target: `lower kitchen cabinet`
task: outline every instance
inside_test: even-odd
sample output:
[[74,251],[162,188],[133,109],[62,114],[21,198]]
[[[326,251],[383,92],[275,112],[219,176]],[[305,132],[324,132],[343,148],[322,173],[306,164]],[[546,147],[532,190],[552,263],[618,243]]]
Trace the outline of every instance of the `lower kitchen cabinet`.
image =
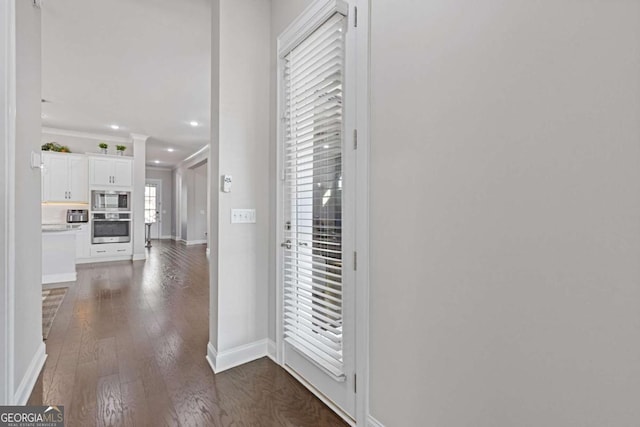
[[92,244],[90,249],[91,257],[130,257],[132,254],[132,247],[131,243],[108,243],[104,244]]
[[83,260],[87,259],[91,257],[91,238],[90,225],[87,223],[79,226],[79,227],[76,231],[76,263]]

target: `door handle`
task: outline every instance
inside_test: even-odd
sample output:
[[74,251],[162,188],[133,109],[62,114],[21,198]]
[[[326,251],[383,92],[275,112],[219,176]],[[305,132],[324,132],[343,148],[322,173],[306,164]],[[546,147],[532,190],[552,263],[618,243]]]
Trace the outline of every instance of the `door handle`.
[[291,249],[291,240],[286,240],[288,241],[282,242],[280,246],[285,248],[287,249]]

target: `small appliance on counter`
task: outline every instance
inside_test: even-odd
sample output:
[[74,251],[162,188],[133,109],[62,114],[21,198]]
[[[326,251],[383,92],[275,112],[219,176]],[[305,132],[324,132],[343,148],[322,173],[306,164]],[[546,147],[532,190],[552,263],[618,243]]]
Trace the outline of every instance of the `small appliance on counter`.
[[85,209],[68,209],[67,212],[67,223],[87,223],[89,220],[89,211]]

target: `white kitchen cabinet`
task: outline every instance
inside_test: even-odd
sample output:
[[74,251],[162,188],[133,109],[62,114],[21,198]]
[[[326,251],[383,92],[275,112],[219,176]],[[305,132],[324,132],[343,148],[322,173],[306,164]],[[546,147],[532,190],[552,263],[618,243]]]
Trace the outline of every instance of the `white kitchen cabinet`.
[[75,281],[77,277],[75,263],[75,252],[76,230],[52,231],[43,229],[42,236],[42,282],[43,284]]
[[98,157],[89,157],[90,183],[92,186],[111,187],[131,187],[133,174],[132,167],[132,162],[131,158],[125,158],[113,156],[102,156]]
[[79,226],[76,232],[76,262],[79,260],[86,259],[91,257],[91,241],[90,224],[86,223]]
[[43,182],[42,201],[47,202],[87,203],[89,199],[88,192],[88,162],[86,156],[66,153],[61,153],[43,152],[42,159],[44,165],[43,176]]
[[115,257],[132,256],[132,246],[130,242],[128,243],[117,243],[95,244],[91,244],[91,257]]

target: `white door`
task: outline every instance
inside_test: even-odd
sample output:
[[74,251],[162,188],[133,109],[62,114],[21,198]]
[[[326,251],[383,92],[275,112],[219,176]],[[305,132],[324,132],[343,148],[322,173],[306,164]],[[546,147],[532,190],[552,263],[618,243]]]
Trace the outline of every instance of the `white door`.
[[147,180],[145,187],[144,203],[145,213],[145,227],[150,227],[150,239],[159,239],[162,234],[161,197],[161,182],[153,180]]
[[283,352],[285,366],[301,377],[347,415],[353,418],[355,414],[355,336],[353,255],[353,223],[348,206],[353,183],[343,179],[350,164],[345,153],[343,87],[344,83],[346,16],[336,11],[288,50],[280,53],[282,112],[281,145],[283,174],[282,201],[282,274],[283,303],[282,318],[284,343]]

